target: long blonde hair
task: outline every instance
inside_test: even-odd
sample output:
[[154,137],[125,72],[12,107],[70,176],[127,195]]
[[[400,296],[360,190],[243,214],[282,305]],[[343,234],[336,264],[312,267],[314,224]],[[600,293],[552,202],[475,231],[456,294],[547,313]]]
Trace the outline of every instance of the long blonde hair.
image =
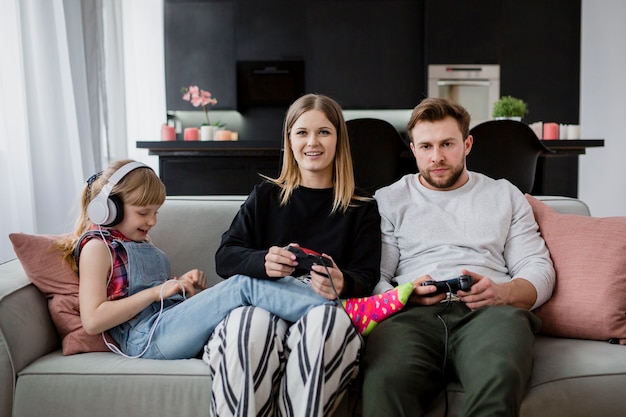
[[332,213],[339,211],[345,211],[356,200],[368,200],[355,195],[355,182],[348,133],[341,108],[337,102],[328,96],[317,94],[307,94],[297,99],[289,108],[286,114],[283,127],[283,161],[280,175],[276,179],[264,177],[281,188],[281,205],[285,205],[293,192],[301,183],[301,174],[290,144],[290,135],[292,127],[300,116],[307,111],[316,110],[322,111],[335,128],[337,132],[337,143],[335,156],[333,164],[333,178],[334,198]]
[[[112,188],[111,193],[121,200],[122,204],[141,206],[156,205],[162,205],[166,197],[165,186],[153,170],[148,167],[140,167],[129,172]],[[115,172],[123,166],[134,161],[130,160],[119,160],[110,163],[105,170],[91,177],[86,183],[80,197],[80,214],[75,224],[74,231],[55,245],[62,250],[64,259],[71,265],[74,270],[78,269],[72,253],[79,238],[94,225],[89,218],[87,212],[89,204],[100,192]]]

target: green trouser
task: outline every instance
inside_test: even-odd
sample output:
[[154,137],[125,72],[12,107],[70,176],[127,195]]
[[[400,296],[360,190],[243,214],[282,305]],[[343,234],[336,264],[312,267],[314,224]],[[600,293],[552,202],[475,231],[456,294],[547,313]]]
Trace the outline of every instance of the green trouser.
[[[380,323],[368,337],[365,348],[363,394],[363,417],[400,416],[422,416],[450,379],[461,381],[466,395],[466,399],[461,412],[461,416],[517,416],[532,370],[534,335],[540,328],[540,320],[527,310],[507,306],[487,307],[472,311],[459,301],[435,306],[407,306],[402,311]],[[445,357],[446,369],[442,369]],[[446,340],[448,353],[446,358]]]

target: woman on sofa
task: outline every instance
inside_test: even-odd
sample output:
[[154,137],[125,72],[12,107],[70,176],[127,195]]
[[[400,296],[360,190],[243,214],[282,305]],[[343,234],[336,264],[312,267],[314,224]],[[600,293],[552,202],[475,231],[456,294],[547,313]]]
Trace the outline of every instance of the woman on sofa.
[[[243,275],[258,280],[294,281],[328,300],[344,297],[359,297],[369,295],[378,279],[380,264],[380,219],[375,200],[356,192],[347,131],[340,106],[328,96],[309,94],[297,99],[287,111],[283,131],[284,150],[282,170],[278,179],[269,178],[255,187],[235,217],[216,254],[216,268],[219,275],[230,280]],[[295,322],[284,320],[260,307],[237,308],[217,328],[207,344],[203,358],[210,366],[213,379],[212,394],[212,414],[218,416],[251,416],[264,415],[325,416],[331,414],[350,382],[357,376],[363,342],[343,310],[324,304],[311,310]],[[291,244],[323,253],[333,261],[329,268],[316,264],[309,273],[296,280],[295,257],[285,247]],[[284,299],[285,306],[297,302],[297,296],[287,294]]]

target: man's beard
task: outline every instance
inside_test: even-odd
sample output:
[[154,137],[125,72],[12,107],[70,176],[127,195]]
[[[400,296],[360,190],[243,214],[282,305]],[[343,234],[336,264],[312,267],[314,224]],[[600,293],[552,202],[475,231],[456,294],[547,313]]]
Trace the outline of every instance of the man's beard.
[[450,172],[451,174],[449,177],[438,180],[435,179],[431,176],[429,170],[421,174],[424,180],[431,186],[438,189],[447,189],[455,185],[463,173],[465,168],[464,163],[460,165],[452,168]]

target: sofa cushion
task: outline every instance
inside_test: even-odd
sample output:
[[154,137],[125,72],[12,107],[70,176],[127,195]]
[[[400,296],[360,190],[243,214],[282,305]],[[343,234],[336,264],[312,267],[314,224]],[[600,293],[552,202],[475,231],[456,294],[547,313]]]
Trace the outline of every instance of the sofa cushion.
[[66,356],[57,351],[42,357],[20,372],[16,389],[13,416],[155,416],[209,416],[211,395],[211,379],[208,366],[200,359],[171,360],[129,359],[113,353],[100,352]]
[[533,197],[526,195],[532,208],[541,233],[545,240],[556,270],[556,285],[552,298],[534,311],[543,323],[541,333],[554,336],[598,340],[621,339],[622,343],[626,342],[626,217],[614,217],[600,218],[571,214],[562,214]]
[[63,354],[68,355],[84,352],[103,351],[109,351],[100,335],[88,335],[83,328],[79,314],[78,291],[78,277],[67,262],[62,259],[61,250],[53,248],[53,244],[59,239],[60,235],[36,235],[20,233],[14,233],[9,235],[16,254],[30,280],[47,297],[49,311],[54,324],[61,338]]

